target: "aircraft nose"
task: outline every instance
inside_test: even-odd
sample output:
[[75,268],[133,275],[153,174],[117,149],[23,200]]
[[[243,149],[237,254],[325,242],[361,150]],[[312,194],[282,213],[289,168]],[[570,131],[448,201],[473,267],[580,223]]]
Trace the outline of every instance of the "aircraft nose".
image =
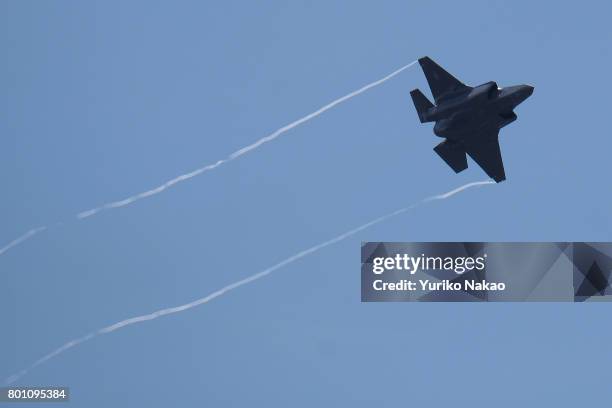
[[520,85],[515,88],[514,95],[515,103],[519,104],[521,103],[531,96],[534,90],[534,87],[529,85]]

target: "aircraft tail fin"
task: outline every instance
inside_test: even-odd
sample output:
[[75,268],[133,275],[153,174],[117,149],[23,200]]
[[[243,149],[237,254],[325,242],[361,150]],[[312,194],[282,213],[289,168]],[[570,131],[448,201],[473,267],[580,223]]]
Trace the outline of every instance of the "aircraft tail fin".
[[444,141],[435,147],[434,150],[456,173],[458,173],[464,170],[468,167],[466,153],[464,149],[460,147],[450,143],[448,141]]
[[427,98],[419,89],[415,89],[410,92],[411,96],[419,117],[421,123],[424,123],[428,121],[425,116],[427,111],[434,106]]

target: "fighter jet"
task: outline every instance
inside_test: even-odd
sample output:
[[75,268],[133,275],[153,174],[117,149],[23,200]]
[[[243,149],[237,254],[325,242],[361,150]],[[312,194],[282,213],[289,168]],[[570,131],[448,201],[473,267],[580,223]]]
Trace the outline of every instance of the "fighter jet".
[[468,167],[466,153],[497,183],[506,179],[498,138],[499,130],[517,119],[513,109],[532,94],[534,88],[529,85],[522,85],[499,88],[496,82],[491,81],[475,87],[467,86],[443,69],[427,56],[419,60],[435,102],[434,106],[418,88],[410,92],[421,123],[436,122],[433,130],[436,136],[446,139],[433,149],[457,174]]

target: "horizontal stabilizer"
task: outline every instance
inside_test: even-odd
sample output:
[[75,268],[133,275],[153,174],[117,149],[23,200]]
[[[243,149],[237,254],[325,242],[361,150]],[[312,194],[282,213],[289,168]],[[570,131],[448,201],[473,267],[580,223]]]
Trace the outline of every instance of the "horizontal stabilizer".
[[434,106],[427,98],[419,89],[415,89],[410,92],[411,96],[419,117],[421,123],[427,122],[426,115],[427,111]]
[[444,141],[435,147],[434,150],[456,173],[458,173],[464,170],[468,167],[466,154],[465,150],[456,144],[452,144],[447,141]]

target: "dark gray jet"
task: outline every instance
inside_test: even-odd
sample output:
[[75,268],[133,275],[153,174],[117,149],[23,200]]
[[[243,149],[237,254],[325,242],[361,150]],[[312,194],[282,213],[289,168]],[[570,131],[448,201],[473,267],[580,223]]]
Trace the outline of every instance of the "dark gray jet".
[[512,110],[532,94],[534,87],[527,85],[510,86],[502,89],[493,81],[474,87],[467,86],[447,72],[428,57],[418,59],[435,100],[435,107],[418,88],[410,92],[421,123],[435,121],[434,134],[446,139],[433,149],[457,174],[468,167],[466,153],[496,182],[506,180],[498,137],[500,129],[518,118]]

